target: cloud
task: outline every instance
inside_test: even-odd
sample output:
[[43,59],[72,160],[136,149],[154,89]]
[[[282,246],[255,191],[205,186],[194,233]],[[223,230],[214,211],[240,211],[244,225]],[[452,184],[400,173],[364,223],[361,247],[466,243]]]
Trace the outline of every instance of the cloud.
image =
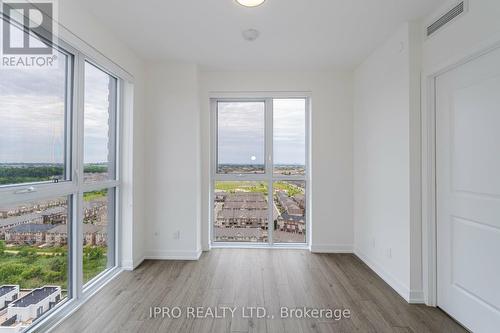
[[[252,163],[264,164],[265,136],[265,105],[261,102],[248,102],[234,103],[220,102],[218,106],[218,151],[219,163],[247,164]],[[275,99],[273,105],[273,118],[274,135],[273,139],[274,159],[274,164],[305,164],[305,99]],[[252,161],[251,156],[256,156],[256,160]]]
[[[0,163],[16,162],[21,163],[62,163],[64,159],[65,136],[66,58],[62,53],[58,53],[59,66],[55,68],[22,69],[0,68],[0,116],[2,127],[0,131]],[[85,118],[84,151],[86,163],[104,162],[108,160],[109,112],[109,90],[110,76],[91,65],[87,64],[85,74]]]

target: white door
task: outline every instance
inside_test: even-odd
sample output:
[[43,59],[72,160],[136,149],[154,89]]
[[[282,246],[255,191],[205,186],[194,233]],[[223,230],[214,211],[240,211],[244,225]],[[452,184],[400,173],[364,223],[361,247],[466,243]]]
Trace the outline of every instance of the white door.
[[437,246],[438,306],[473,332],[500,332],[500,48],[445,73],[436,79],[437,197]]

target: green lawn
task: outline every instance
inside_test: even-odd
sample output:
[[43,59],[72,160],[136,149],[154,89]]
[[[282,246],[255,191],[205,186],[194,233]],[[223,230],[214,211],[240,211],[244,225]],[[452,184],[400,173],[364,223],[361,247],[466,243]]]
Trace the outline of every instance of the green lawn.
[[[268,187],[266,182],[244,181],[224,181],[222,182],[216,182],[216,190],[230,192],[242,191],[253,192],[259,192],[267,195]],[[282,190],[287,192],[289,196],[293,196],[300,193],[304,193],[303,189],[296,186],[285,181],[278,181],[273,184],[274,189]]]
[[268,190],[267,184],[264,182],[244,181],[246,182],[236,181],[226,181],[222,182],[216,182],[216,189],[222,191],[230,192],[243,191],[250,192],[267,194]]
[[292,197],[293,196],[297,194],[304,194],[304,190],[297,186],[284,181],[278,181],[280,182],[275,182],[273,185],[274,189],[283,190],[287,192],[288,196]]
[[102,189],[104,190],[101,190],[89,192],[84,193],[84,201],[90,202],[91,201],[105,197],[107,194],[107,189]]

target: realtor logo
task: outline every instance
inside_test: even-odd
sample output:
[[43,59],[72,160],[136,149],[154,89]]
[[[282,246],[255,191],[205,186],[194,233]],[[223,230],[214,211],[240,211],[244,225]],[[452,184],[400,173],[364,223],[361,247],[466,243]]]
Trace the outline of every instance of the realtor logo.
[[2,67],[53,67],[57,64],[56,58],[53,54],[54,30],[53,20],[55,12],[55,5],[54,1],[48,0],[41,1],[25,0],[11,0],[7,1],[2,1],[1,6],[3,16],[2,31],[2,61],[1,63]]

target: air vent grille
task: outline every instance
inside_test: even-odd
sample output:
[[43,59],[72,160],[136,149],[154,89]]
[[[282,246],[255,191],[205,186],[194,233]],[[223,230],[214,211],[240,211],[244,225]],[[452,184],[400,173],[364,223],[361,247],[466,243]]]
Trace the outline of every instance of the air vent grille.
[[466,2],[462,1],[461,2],[448,12],[441,17],[436,21],[434,23],[427,27],[427,36],[430,36],[436,32],[441,28],[451,21],[455,18],[464,13],[465,9],[465,3]]

